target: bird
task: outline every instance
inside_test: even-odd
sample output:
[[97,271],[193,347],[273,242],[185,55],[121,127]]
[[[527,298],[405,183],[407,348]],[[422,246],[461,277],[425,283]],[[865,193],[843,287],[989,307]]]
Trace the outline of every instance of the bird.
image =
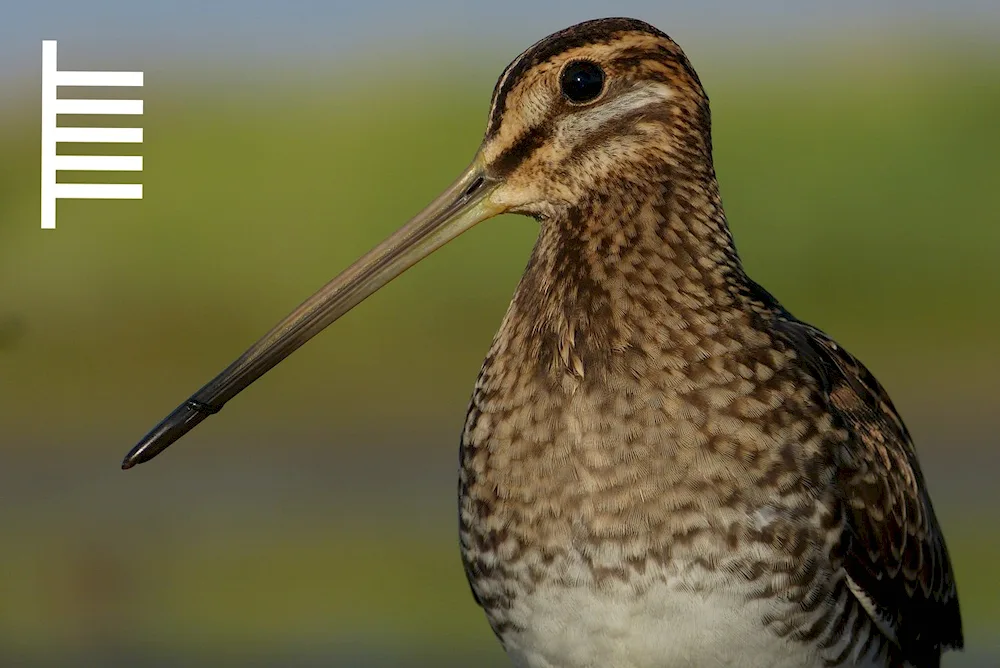
[[713,160],[709,98],[681,47],[661,30],[633,18],[609,18],[583,22],[539,40],[508,64],[494,87],[483,141],[470,167],[422,212],[320,290],[146,435],[124,459],[124,469],[157,455],[329,324],[422,258],[478,223],[507,211],[537,219],[540,230],[526,267],[478,375],[460,439],[458,522],[462,562],[473,595],[513,665],[522,668],[814,667],[933,668],[946,650],[963,648],[960,610],[952,565],[909,432],[884,388],[860,361],[819,329],[796,318],[744,271],[723,207]]

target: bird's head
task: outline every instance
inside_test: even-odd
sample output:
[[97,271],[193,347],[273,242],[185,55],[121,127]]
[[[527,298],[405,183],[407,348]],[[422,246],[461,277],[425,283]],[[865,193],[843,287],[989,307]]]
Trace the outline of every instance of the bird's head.
[[504,209],[545,219],[574,207],[598,193],[622,191],[623,182],[647,183],[651,172],[666,169],[683,170],[710,167],[710,123],[707,98],[698,77],[678,45],[658,29],[634,19],[614,18],[586,22],[548,36],[525,51],[504,70],[494,90],[487,129],[477,160],[484,174],[495,184],[489,200]]

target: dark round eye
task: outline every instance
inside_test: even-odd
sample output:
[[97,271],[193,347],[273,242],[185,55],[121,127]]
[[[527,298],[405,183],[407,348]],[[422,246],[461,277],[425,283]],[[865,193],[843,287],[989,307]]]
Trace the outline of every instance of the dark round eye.
[[574,103],[585,103],[596,99],[603,91],[605,79],[604,71],[599,65],[591,61],[581,60],[570,62],[563,70],[560,81],[561,89],[566,98]]

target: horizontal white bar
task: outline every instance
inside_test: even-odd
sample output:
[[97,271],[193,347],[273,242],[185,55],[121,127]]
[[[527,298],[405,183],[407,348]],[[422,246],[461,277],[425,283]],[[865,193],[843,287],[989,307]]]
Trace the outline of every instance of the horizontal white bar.
[[55,86],[108,86],[112,87],[123,86],[143,86],[143,72],[113,72],[91,71],[55,71]]
[[56,127],[54,133],[54,141],[59,142],[111,143],[141,143],[143,139],[143,128],[98,128]]
[[57,183],[54,190],[56,199],[142,199],[142,184],[91,184]]
[[55,110],[57,114],[94,114],[139,115],[143,113],[143,100],[91,99],[57,99],[55,103]]
[[142,171],[142,156],[92,156],[56,155],[54,162],[55,170],[73,171]]

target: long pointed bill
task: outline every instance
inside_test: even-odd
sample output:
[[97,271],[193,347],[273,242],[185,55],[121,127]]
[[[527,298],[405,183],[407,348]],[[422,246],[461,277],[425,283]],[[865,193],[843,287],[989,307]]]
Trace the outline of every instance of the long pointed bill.
[[209,416],[219,411],[223,405],[315,335],[405,270],[478,223],[503,212],[489,197],[498,185],[486,175],[478,155],[473,164],[439,197],[399,230],[336,277],[301,305],[215,378],[194,394],[151,430],[125,457],[121,468],[126,469],[153,458]]

